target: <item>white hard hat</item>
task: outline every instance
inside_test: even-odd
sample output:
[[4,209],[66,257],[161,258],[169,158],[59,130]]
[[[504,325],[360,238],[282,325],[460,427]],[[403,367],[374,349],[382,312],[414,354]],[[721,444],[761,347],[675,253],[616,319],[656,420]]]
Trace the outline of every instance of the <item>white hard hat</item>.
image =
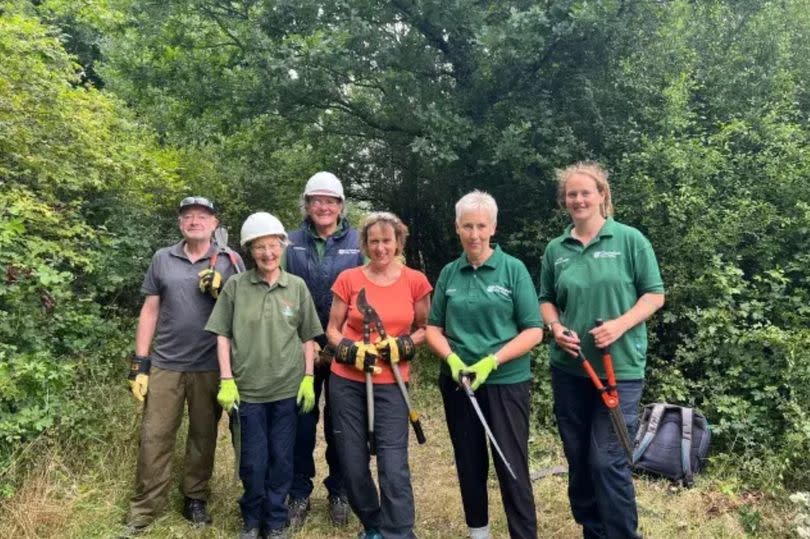
[[329,196],[337,198],[345,202],[343,187],[339,179],[333,173],[321,171],[310,177],[306,184],[304,191],[304,197],[318,195]]
[[281,222],[274,216],[266,212],[257,212],[249,216],[243,224],[241,230],[240,244],[243,248],[251,241],[259,237],[271,235],[281,236],[286,243],[288,238],[287,234]]

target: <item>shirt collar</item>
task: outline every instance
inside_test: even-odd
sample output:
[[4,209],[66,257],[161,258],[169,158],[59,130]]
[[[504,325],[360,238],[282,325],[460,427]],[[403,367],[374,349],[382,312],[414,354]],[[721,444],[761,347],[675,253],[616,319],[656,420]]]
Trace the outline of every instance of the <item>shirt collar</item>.
[[[182,240],[172,246],[169,251],[170,255],[187,260],[190,260],[184,250],[185,240]],[[216,247],[213,242],[210,242],[209,248],[205,255],[202,256],[199,260],[207,259],[211,258],[216,250]]]
[[[493,252],[487,260],[482,263],[479,267],[486,267],[494,269],[498,266],[504,255],[499,245],[497,244],[492,244]],[[467,258],[466,253],[462,253],[459,259],[460,261],[460,269],[474,269]]]
[[343,233],[348,226],[348,222],[344,219],[340,217],[338,219],[337,227],[333,233],[325,239],[318,234],[314,224],[308,216],[305,220],[306,230],[315,241],[325,241],[330,237],[336,237]]
[[[600,239],[602,238],[611,237],[615,234],[616,224],[613,217],[608,217],[603,225],[597,234]],[[563,241],[579,242],[571,234],[574,224],[570,224],[565,228]]]
[[[266,281],[261,278],[255,268],[249,270],[249,279],[252,284],[263,284],[267,285]],[[279,276],[278,280],[273,284],[283,287],[288,287],[288,273],[282,269]]]

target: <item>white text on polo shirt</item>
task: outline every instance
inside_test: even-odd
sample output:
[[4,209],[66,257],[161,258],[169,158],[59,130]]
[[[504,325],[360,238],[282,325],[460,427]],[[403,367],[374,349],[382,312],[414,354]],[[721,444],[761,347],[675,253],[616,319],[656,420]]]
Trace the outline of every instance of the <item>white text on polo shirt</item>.
[[567,257],[558,257],[554,262],[554,266],[565,263],[569,261],[569,258]]
[[358,249],[339,249],[338,252],[339,255],[352,255],[357,254],[361,251]]
[[490,293],[496,293],[502,296],[507,297],[511,297],[512,292],[511,289],[506,288],[498,285],[489,285],[486,290]]
[[620,256],[622,252],[616,251],[597,251],[593,253],[593,258],[616,258]]

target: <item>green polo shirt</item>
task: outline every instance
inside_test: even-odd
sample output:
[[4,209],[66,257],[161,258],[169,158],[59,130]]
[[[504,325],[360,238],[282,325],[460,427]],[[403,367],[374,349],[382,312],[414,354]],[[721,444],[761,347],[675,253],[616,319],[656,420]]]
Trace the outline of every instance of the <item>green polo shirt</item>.
[[282,270],[277,282],[269,286],[253,269],[230,278],[221,292],[205,329],[211,332],[232,339],[231,364],[241,401],[258,403],[271,402],[296,396],[305,369],[302,343],[323,333],[311,296],[303,280]]
[[[442,327],[452,349],[468,366],[488,355],[494,353],[525,329],[542,327],[537,298],[530,276],[524,264],[520,260],[504,253],[498,245],[494,245],[494,251],[487,261],[476,269],[468,262],[466,254],[444,267],[436,284],[428,324]],[[523,382],[531,379],[530,357],[528,353],[503,364],[490,374],[486,384],[505,384]],[[443,362],[441,367],[443,374],[450,375],[448,366]]]
[[[594,327],[596,319],[610,320],[620,316],[632,308],[640,296],[646,293],[664,293],[664,288],[655,254],[649,241],[636,229],[608,218],[596,237],[586,246],[571,236],[572,225],[547,245],[542,261],[539,302],[554,304],[560,313],[560,323],[576,332],[581,340],[581,348],[600,376],[605,376],[600,356],[588,331]],[[647,340],[646,323],[640,323],[628,331],[610,347],[617,380],[643,379],[646,362]],[[572,374],[585,376],[580,360],[569,355],[552,342],[550,353],[552,365]]]

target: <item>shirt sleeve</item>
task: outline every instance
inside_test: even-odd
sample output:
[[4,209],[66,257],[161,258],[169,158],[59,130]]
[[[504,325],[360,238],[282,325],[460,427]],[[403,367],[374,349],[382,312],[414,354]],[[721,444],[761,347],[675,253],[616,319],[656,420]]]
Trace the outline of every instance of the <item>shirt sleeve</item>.
[[446,298],[445,293],[448,270],[449,266],[445,266],[440,275],[435,287],[430,311],[427,324],[430,325],[445,328],[446,306]]
[[331,289],[333,293],[345,303],[348,305],[350,303],[351,295],[351,283],[349,277],[349,269],[340,273],[334,283]]
[[636,290],[639,296],[648,293],[664,293],[664,286],[655,254],[650,242],[645,237],[641,248],[635,252],[634,261],[635,274],[634,279]]
[[556,292],[554,289],[554,276],[553,265],[551,262],[551,256],[550,249],[547,247],[542,258],[540,276],[540,283],[538,297],[539,303],[551,303],[556,305]]
[[157,273],[158,256],[156,252],[153,256],[144,278],[141,288],[141,292],[145,295],[160,295],[160,285]]
[[300,307],[302,315],[298,328],[298,335],[302,342],[307,341],[323,334],[324,332],[317,314],[313,299],[306,286],[302,283],[300,295]]
[[519,271],[515,273],[517,277],[516,282],[513,286],[513,293],[516,325],[522,331],[528,328],[542,328],[542,321],[540,315],[539,302],[529,273],[524,264],[520,263]]
[[430,293],[433,289],[425,275],[421,272],[412,269],[412,277],[410,280],[411,293],[414,304]]
[[236,279],[229,279],[221,291],[206,325],[205,330],[212,333],[230,338],[233,336],[233,322],[234,300],[236,285]]

